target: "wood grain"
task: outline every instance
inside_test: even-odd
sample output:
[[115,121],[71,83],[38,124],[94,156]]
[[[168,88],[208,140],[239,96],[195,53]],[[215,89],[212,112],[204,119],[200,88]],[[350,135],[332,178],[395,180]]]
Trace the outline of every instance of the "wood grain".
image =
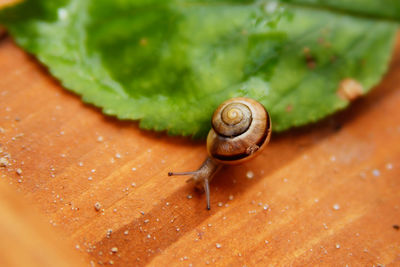
[[[135,122],[121,121],[105,116],[96,108],[83,104],[79,97],[64,90],[36,60],[19,49],[9,37],[0,41],[0,140],[3,156],[8,152],[11,164],[0,169],[0,178],[14,187],[45,216],[54,230],[95,265],[136,266],[206,266],[370,266],[385,265],[400,266],[400,230],[396,229],[400,222],[400,90],[400,41],[397,48],[390,70],[381,84],[371,94],[357,101],[347,110],[316,125],[273,136],[270,144],[260,157],[243,165],[224,168],[211,184],[212,210],[206,211],[204,195],[196,192],[183,178],[167,177],[167,171],[195,170],[206,156],[205,143],[141,130]],[[248,171],[254,172],[254,179],[245,178]],[[96,212],[94,205],[98,202],[102,208]]]

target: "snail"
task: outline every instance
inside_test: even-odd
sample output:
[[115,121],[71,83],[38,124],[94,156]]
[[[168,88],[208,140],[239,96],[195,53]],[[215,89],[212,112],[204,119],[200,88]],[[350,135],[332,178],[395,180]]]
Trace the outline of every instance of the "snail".
[[169,172],[167,176],[180,175],[193,175],[187,182],[193,182],[197,188],[204,189],[206,195],[207,209],[210,210],[210,193],[209,184],[213,177],[221,167],[223,165],[233,165],[242,163],[258,155],[269,142],[271,135],[271,122],[269,114],[262,104],[253,99],[241,97],[229,99],[221,104],[215,111],[211,119],[212,127],[207,136],[207,148],[208,156],[197,171],[183,172]]

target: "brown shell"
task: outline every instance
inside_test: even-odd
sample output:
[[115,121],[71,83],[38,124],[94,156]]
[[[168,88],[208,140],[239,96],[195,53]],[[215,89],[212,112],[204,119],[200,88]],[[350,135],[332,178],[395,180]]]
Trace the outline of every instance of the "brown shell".
[[252,114],[250,109],[247,105],[240,102],[226,101],[220,105],[214,113],[212,120],[212,127],[219,135],[227,137],[232,137],[237,136],[245,132],[249,127],[252,121]]
[[[212,122],[213,126],[208,135],[207,140],[207,150],[210,157],[214,160],[223,164],[237,164],[254,157],[258,153],[254,153],[263,150],[269,141],[271,134],[271,121],[268,113],[262,104],[252,99],[240,97],[230,99],[221,104],[214,113]],[[233,136],[228,136],[219,133],[219,130],[224,130],[226,126],[214,118],[221,117],[221,113],[227,105],[232,103],[238,103],[246,105],[251,112],[251,118],[245,118],[250,120],[248,127],[243,133]]]

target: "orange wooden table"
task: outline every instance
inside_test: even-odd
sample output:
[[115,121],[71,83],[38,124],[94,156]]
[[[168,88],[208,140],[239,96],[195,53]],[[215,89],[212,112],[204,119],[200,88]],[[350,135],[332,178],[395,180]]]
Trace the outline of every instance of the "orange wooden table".
[[[382,83],[363,99],[358,100],[348,109],[316,125],[273,135],[270,145],[258,158],[241,166],[225,167],[211,183],[212,210],[206,211],[204,195],[197,193],[183,178],[166,176],[168,171],[192,170],[198,167],[206,156],[205,143],[158,133],[140,130],[135,122],[119,121],[104,115],[96,108],[83,104],[79,97],[64,90],[33,57],[28,55],[15,45],[9,36],[0,40],[0,157],[6,158],[5,166],[0,167],[0,182],[23,193],[21,197],[40,210],[50,229],[92,265],[137,266],[290,266],[369,266],[385,265],[400,266],[400,75],[400,41],[389,71]],[[6,247],[0,251],[0,258],[9,253]],[[249,180],[245,175],[251,170],[255,177]]]

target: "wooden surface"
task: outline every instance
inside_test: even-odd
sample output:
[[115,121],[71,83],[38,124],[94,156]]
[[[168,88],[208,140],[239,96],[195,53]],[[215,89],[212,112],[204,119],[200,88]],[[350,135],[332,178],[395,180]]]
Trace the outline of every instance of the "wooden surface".
[[55,266],[64,267],[73,267],[86,266],[84,259],[71,249],[72,245],[65,241],[61,240],[61,235],[54,234],[49,228],[42,217],[37,215],[37,210],[24,201],[23,195],[18,194],[7,185],[4,180],[0,180],[0,252],[0,266],[13,266],[24,267],[28,266],[43,267],[51,267]]
[[[136,266],[206,266],[371,266],[376,265],[400,266],[400,180],[400,45],[398,45],[390,70],[380,86],[365,98],[358,100],[347,110],[316,125],[274,136],[270,144],[260,157],[243,165],[223,168],[211,185],[212,211],[205,210],[205,196],[196,192],[182,177],[167,177],[167,172],[197,169],[206,155],[205,143],[141,130],[136,123],[119,121],[105,116],[96,108],[83,104],[78,97],[64,90],[35,59],[23,52],[7,37],[0,42],[0,128],[1,158],[9,153],[9,166],[0,168],[0,180],[19,191],[48,220],[48,227],[93,265]],[[249,171],[254,172],[254,179],[245,178]],[[9,252],[6,248],[0,250],[0,257]],[[97,202],[102,206],[98,212],[94,207]],[[0,213],[0,221],[7,215]]]

